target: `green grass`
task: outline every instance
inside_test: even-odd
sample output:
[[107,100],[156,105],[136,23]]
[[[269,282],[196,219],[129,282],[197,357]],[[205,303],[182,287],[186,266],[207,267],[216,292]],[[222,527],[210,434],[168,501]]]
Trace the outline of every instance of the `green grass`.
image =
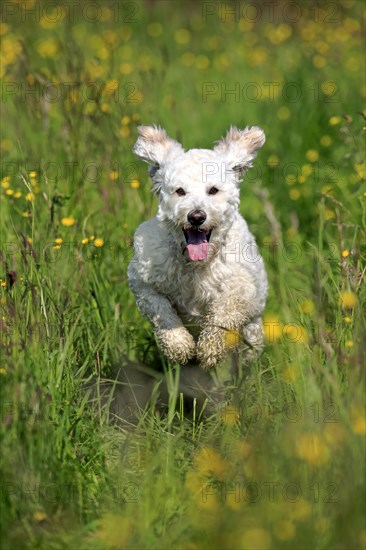
[[[360,2],[331,3],[314,15],[308,2],[300,2],[302,14],[298,22],[289,25],[280,3],[272,23],[266,10],[255,25],[246,17],[224,23],[217,14],[203,18],[204,3],[140,2],[127,4],[103,2],[102,21],[92,22],[77,9],[71,21],[38,21],[19,6],[0,28],[3,35],[1,177],[1,315],[2,537],[4,549],[117,548],[357,549],[365,546],[364,452],[364,249],[365,228],[363,138],[365,122],[361,37],[363,11]],[[209,147],[232,125],[258,124],[266,130],[267,141],[242,187],[241,210],[258,242],[268,270],[270,289],[265,317],[267,342],[263,356],[239,382],[239,389],[227,386],[227,405],[208,418],[188,415],[178,391],[179,366],[165,364],[156,347],[150,326],[137,310],[125,276],[136,226],[157,211],[145,168],[131,153],[138,123],[158,123],[187,147]],[[169,411],[163,416],[151,408],[142,413],[138,427],[129,431],[109,423],[107,407],[85,391],[85,383],[114,379],[116,367],[133,361],[166,371],[170,386]],[[220,95],[226,88],[239,90],[240,97]],[[228,364],[217,369],[224,379]],[[201,95],[211,82],[212,95]]]

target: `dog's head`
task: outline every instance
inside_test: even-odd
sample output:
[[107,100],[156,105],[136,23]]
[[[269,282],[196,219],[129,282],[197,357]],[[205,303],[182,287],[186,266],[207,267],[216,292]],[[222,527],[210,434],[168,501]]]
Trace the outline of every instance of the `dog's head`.
[[182,248],[188,260],[192,262],[207,262],[212,256],[235,219],[239,203],[239,185],[243,175],[251,165],[258,149],[264,144],[265,136],[261,128],[254,126],[239,130],[232,126],[226,136],[220,140],[212,150],[204,149],[192,149],[185,152],[181,144],[167,136],[166,131],[156,126],[140,126],[138,130],[139,136],[134,147],[134,153],[149,164],[149,173],[153,182],[153,190],[158,194],[159,200],[158,220],[166,224],[178,246]]

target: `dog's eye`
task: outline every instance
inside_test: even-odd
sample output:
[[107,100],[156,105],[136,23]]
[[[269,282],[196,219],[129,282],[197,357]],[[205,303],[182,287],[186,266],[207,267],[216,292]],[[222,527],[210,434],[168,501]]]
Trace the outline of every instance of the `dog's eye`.
[[179,187],[181,188],[176,189],[176,194],[180,196],[182,196],[186,195],[186,193],[183,188]]
[[212,187],[208,192],[209,195],[216,195],[219,191],[216,187]]

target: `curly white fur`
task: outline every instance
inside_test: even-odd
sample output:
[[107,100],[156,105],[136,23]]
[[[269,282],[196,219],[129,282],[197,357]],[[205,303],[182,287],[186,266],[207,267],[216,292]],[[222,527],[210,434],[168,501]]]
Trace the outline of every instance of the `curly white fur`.
[[[239,333],[249,345],[248,355],[253,354],[253,347],[260,349],[263,338],[261,315],[264,308],[267,291],[267,278],[263,262],[254,239],[238,210],[240,178],[251,165],[257,150],[265,141],[264,132],[258,126],[239,130],[233,126],[213,150],[193,149],[186,152],[180,144],[167,136],[166,131],[156,127],[139,127],[139,136],[134,148],[135,154],[150,164],[149,172],[153,181],[153,188],[159,198],[159,209],[156,217],[140,225],[135,234],[135,255],[128,268],[129,284],[140,310],[153,324],[158,342],[164,354],[173,362],[185,363],[196,357],[204,368],[214,367],[232,347],[231,334]],[[187,216],[193,212],[201,212],[206,217],[199,227],[193,227]],[[186,234],[193,231],[196,240],[190,241]]]

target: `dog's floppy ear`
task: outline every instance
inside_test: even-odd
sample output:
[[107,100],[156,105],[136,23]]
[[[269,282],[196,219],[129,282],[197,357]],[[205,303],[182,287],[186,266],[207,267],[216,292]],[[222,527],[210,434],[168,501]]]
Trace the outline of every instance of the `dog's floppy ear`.
[[265,135],[263,130],[257,126],[247,127],[243,130],[239,130],[234,126],[232,126],[227,133],[227,135],[218,142],[214,149],[215,152],[223,155],[230,168],[240,176],[242,176],[246,170],[252,166],[252,162],[256,155],[257,151],[265,142]]
[[183,146],[168,136],[165,130],[157,126],[138,126],[138,138],[134,146],[133,151],[138,157],[150,164],[149,173],[152,178],[158,169],[169,159],[173,158],[184,152]]

